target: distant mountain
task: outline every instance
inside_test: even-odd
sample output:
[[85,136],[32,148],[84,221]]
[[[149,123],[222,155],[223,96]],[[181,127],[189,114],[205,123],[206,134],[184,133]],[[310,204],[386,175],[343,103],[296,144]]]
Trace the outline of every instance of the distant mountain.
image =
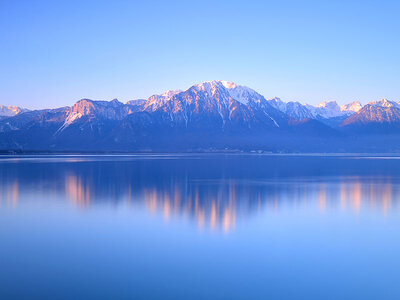
[[344,112],[348,112],[348,114],[356,113],[357,112],[362,109],[362,105],[361,104],[359,101],[356,101],[340,106],[340,110]]
[[345,116],[349,116],[353,114],[358,111],[361,107],[361,104],[358,102],[354,102],[340,106],[338,105],[336,101],[330,101],[328,102],[322,102],[315,107],[314,106],[308,105],[307,106],[312,112],[314,117],[319,118],[323,118],[325,119],[341,117]]
[[[173,96],[183,91],[180,90],[169,90],[160,95],[154,95],[144,102],[144,109],[148,111],[154,111],[161,107],[166,105],[167,103]],[[129,102],[127,103],[131,103],[133,102]]]
[[342,122],[341,127],[350,130],[367,133],[374,133],[378,132],[385,133],[395,133],[400,132],[400,106],[398,103],[390,101],[386,99],[382,99],[382,100],[371,102],[366,105],[360,110],[355,114],[348,118]]
[[316,106],[310,105],[308,104],[304,105],[299,102],[284,102],[278,98],[273,98],[268,100],[268,101],[272,106],[288,115],[290,117],[297,120],[310,119],[316,119],[321,121],[321,122],[330,124],[337,123],[337,125],[342,122],[336,123],[338,122],[333,120],[340,120],[342,121],[349,116],[360,110],[362,106],[360,102],[354,102],[340,106],[334,101],[326,102],[322,102]]
[[66,127],[75,122],[82,119],[89,122],[95,119],[100,119],[121,120],[129,114],[133,112],[129,105],[125,105],[116,99],[109,102],[105,101],[95,101],[88,99],[82,99],[76,103],[71,107],[67,113],[66,117],[65,122],[61,130]]
[[306,106],[298,102],[286,102],[288,103],[283,102],[280,98],[273,98],[268,100],[268,101],[272,106],[288,115],[290,118],[298,120],[309,119],[315,118],[314,117],[314,116],[310,109]]
[[225,150],[262,150],[276,152],[311,151],[325,152],[346,151],[381,151],[385,144],[390,144],[389,151],[400,151],[400,139],[394,138],[383,143],[373,143],[384,134],[396,135],[400,133],[400,104],[386,100],[371,102],[363,107],[358,101],[340,106],[334,101],[323,102],[315,106],[294,102],[284,102],[278,98],[266,99],[260,94],[250,88],[225,81],[210,81],[194,85],[185,91],[173,90],[144,99],[131,100],[124,104],[116,99],[109,101],[82,99],[70,107],[29,111],[21,108],[0,106],[3,116],[0,120],[0,150],[115,151],[202,151]]
[[264,97],[253,90],[249,88],[232,83],[223,81],[213,81],[195,85],[183,92],[177,91],[168,92],[168,95],[154,96],[150,97],[144,105],[144,111],[158,114],[174,126],[180,126],[186,128],[212,128],[226,130],[236,127],[249,128],[272,128],[274,129],[287,126],[288,119],[286,115],[270,105]]
[[287,127],[288,119],[286,115],[273,107],[266,101],[264,97],[249,88],[222,81],[212,81],[193,86],[185,91],[174,90],[158,95],[154,95],[145,100],[134,100],[124,104],[116,100],[110,102],[104,101],[95,101],[87,99],[82,99],[69,109],[62,130],[75,123],[90,122],[97,120],[109,120],[118,121],[138,112],[147,113],[151,119],[151,124],[161,123],[168,127],[181,128],[213,128],[219,130],[225,130],[237,126],[245,128],[272,128]]
[[16,106],[8,106],[0,105],[0,119],[2,118],[11,117],[24,112],[26,112],[29,110]]
[[342,115],[346,113],[341,111],[339,105],[335,102],[337,101],[330,101],[328,102],[322,102],[315,107],[310,105],[307,105],[314,117],[327,118],[337,117]]

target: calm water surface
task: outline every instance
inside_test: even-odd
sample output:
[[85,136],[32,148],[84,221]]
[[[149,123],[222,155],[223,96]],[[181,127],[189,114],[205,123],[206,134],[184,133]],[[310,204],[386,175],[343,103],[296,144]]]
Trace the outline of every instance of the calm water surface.
[[0,157],[0,299],[114,299],[119,298],[152,299],[400,299],[400,159],[393,157],[218,155],[149,155],[145,156],[48,156]]

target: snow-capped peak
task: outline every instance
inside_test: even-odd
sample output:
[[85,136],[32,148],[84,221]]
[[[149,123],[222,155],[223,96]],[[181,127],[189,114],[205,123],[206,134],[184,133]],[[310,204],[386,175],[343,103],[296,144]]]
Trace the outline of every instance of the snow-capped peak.
[[249,88],[244,86],[240,86],[236,85],[237,86],[228,89],[230,96],[241,103],[247,105],[251,99],[258,101],[260,101],[263,97],[253,90]]
[[228,89],[232,89],[238,87],[238,85],[236,83],[232,82],[224,81],[220,81],[224,87]]
[[356,101],[340,106],[340,110],[342,111],[351,112],[357,112],[362,109],[362,106],[360,102],[359,101]]
[[266,100],[275,108],[281,111],[285,112],[287,103],[283,102],[280,98],[276,97]]
[[284,102],[279,98],[275,97],[267,100],[269,103],[271,105],[275,108],[285,113],[290,117],[294,119],[301,120],[311,118],[313,117],[313,115],[309,108],[299,102]]
[[225,90],[231,98],[243,104],[247,105],[250,100],[256,101],[260,101],[263,97],[255,91],[245,86],[237,85],[236,83],[227,81],[217,80],[209,81],[198,84],[192,87],[205,92],[211,97],[214,96],[217,90]]
[[227,89],[233,89],[239,86],[235,82],[231,82],[222,80],[214,80],[212,81],[207,81],[194,85],[195,86],[201,88],[203,88],[210,87],[208,88],[222,86],[226,88]]
[[178,89],[174,90],[169,90],[165,92],[160,95],[162,97],[166,100],[168,100],[174,96],[175,95],[183,91],[181,90]]
[[27,109],[21,108],[17,106],[8,105],[10,106],[8,106],[0,105],[0,116],[5,116],[9,117],[10,116],[14,116],[20,113],[28,111]]
[[171,100],[173,97],[174,96],[182,92],[181,90],[177,89],[175,90],[169,90],[159,95],[153,95],[147,99],[147,100],[145,104],[145,109],[156,110],[167,102]]
[[340,110],[340,108],[336,101],[325,101],[320,103],[316,106],[319,108],[324,108],[332,110]]
[[381,100],[369,102],[368,104],[373,106],[388,107],[400,107],[398,106],[400,105],[395,102],[390,101],[386,99],[381,99]]
[[326,101],[319,103],[316,107],[311,105],[306,105],[306,106],[310,111],[314,117],[318,117],[319,116],[323,118],[330,118],[340,116],[344,114],[344,113],[340,111],[340,108],[336,101]]

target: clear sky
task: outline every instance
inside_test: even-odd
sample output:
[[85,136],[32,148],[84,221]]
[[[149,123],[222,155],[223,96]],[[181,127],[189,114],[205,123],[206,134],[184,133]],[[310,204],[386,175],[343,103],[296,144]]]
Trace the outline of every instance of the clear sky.
[[186,89],[196,83],[217,79],[226,80],[249,86],[267,97],[279,96],[285,101],[294,100],[315,104],[324,100],[335,100],[341,103],[358,100],[364,103],[381,98],[400,101],[400,1],[251,1],[150,1],[73,1],[0,0],[0,103],[18,105],[30,108],[56,107],[70,105],[82,98],[126,101],[131,99],[142,98],[171,89]]

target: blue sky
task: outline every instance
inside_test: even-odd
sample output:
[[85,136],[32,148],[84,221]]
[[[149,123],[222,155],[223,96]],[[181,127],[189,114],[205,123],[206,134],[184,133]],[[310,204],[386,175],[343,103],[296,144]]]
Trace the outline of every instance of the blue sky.
[[364,103],[381,98],[400,101],[400,37],[400,1],[148,1],[28,1],[0,0],[0,103],[18,105],[30,108],[55,107],[69,105],[82,98],[110,100],[116,98],[122,101],[139,98],[146,98],[153,94],[176,88],[185,89],[196,83],[217,79],[232,81],[251,87],[267,97],[278,96],[287,101],[294,100],[316,104],[325,100],[335,100],[341,103],[358,100]]

